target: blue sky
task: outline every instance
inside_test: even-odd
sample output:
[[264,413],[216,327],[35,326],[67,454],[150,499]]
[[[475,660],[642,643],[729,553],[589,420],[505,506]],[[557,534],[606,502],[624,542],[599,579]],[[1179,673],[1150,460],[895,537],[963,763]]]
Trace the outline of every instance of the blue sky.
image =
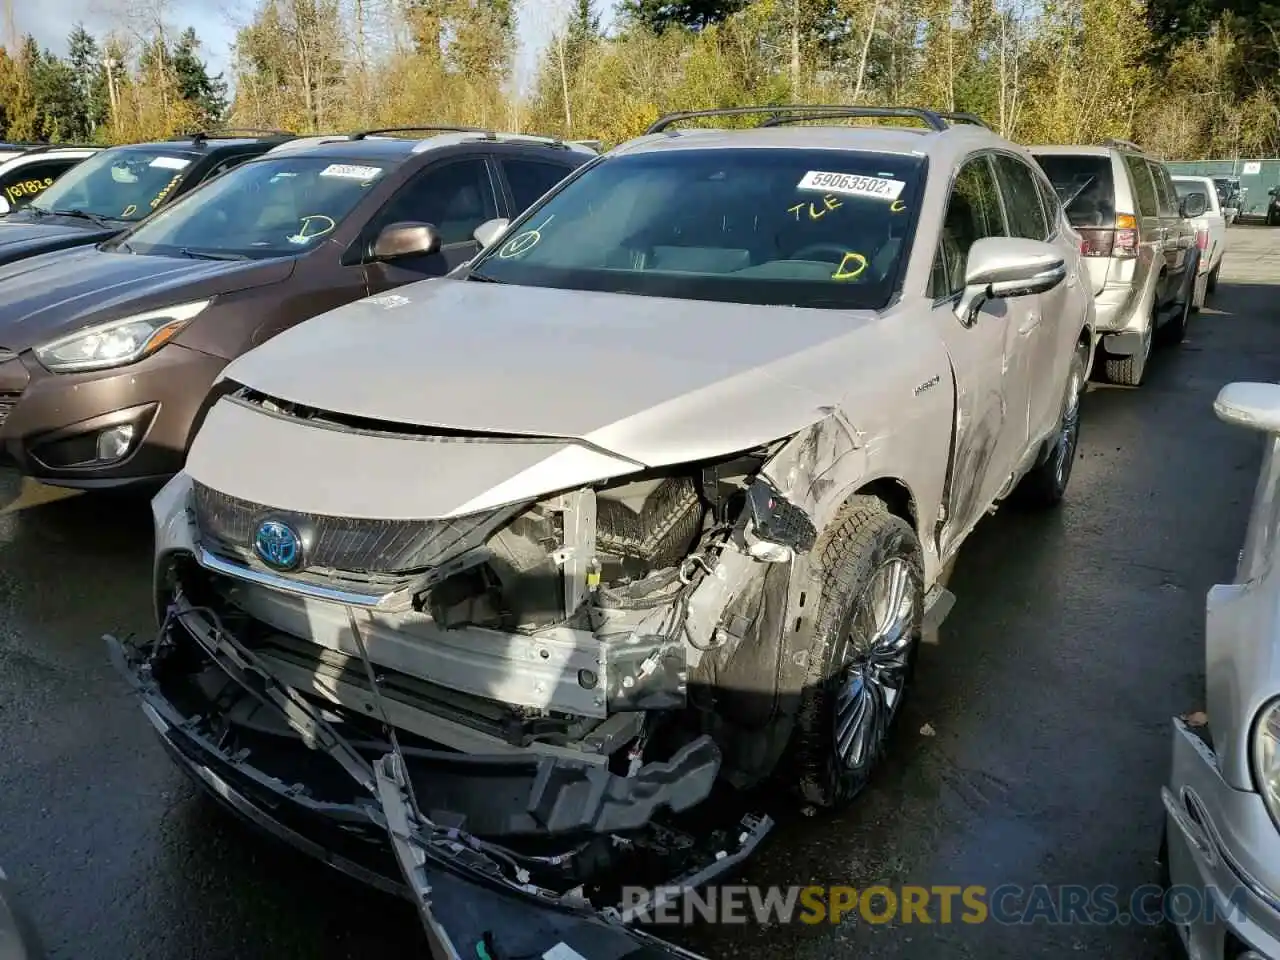
[[[118,18],[112,16],[111,11],[122,7],[126,0],[15,0],[14,9],[18,33],[32,33],[41,44],[60,54],[65,53],[65,40],[73,24],[81,20],[92,33],[103,34]],[[203,54],[213,73],[226,69],[229,47],[234,38],[236,26],[249,20],[256,0],[170,0],[170,18],[175,29],[193,26],[203,42]],[[528,80],[539,52],[551,34],[567,6],[566,0],[522,0],[519,31],[521,46],[516,69],[518,80]],[[612,18],[612,0],[596,0],[606,23]]]

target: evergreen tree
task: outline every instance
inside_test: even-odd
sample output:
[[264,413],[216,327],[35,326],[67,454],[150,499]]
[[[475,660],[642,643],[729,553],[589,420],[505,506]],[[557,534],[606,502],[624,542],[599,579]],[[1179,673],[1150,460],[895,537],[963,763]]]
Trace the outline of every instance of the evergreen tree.
[[746,0],[625,0],[618,9],[629,20],[658,34],[671,27],[680,27],[698,30],[723,21],[746,6]]
[[188,27],[180,36],[171,53],[171,64],[181,96],[195,105],[203,126],[214,126],[221,122],[227,107],[227,86],[221,74],[210,76],[204,63],[197,55],[201,44],[193,28]]
[[77,24],[69,35],[67,61],[75,75],[83,112],[84,134],[91,139],[109,119],[110,101],[102,51],[96,40],[81,24]]
[[32,61],[31,77],[34,97],[39,118],[37,130],[42,137],[52,141],[83,140],[88,136],[85,106],[73,67],[47,50]]

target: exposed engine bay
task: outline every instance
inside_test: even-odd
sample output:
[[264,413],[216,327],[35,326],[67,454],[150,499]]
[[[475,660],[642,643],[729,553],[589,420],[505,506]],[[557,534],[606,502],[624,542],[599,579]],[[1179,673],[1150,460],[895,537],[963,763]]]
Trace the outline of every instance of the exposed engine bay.
[[[772,822],[745,807],[740,788],[767,779],[785,746],[787,726],[760,703],[776,701],[785,665],[763,686],[725,689],[740,649],[780,663],[792,568],[815,542],[814,524],[759,474],[777,448],[764,448],[694,467],[634,475],[471,516],[435,521],[371,521],[281,511],[237,499],[183,475],[157,498],[157,608],[163,624],[154,644],[121,646],[116,658],[160,718],[226,762],[357,831],[372,793],[382,803],[370,843],[384,843],[395,805],[415,839],[396,847],[401,867],[414,862],[422,831],[444,831],[504,881],[546,897],[575,899],[615,912],[619,883],[694,884],[730,868],[754,848]],[[302,555],[289,571],[265,562],[253,534],[273,517],[299,531]]]

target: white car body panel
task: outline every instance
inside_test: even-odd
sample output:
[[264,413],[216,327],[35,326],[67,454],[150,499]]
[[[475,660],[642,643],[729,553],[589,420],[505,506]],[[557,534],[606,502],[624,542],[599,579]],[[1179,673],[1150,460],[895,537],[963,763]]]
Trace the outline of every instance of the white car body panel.
[[1194,960],[1230,960],[1233,939],[1267,958],[1280,957],[1280,822],[1270,813],[1252,773],[1252,743],[1254,724],[1264,709],[1280,697],[1280,564],[1276,563],[1280,536],[1280,384],[1236,383],[1222,389],[1214,408],[1222,420],[1268,434],[1240,559],[1232,583],[1212,586],[1206,601],[1206,724],[1175,717],[1173,756],[1169,782],[1162,795],[1166,811],[1167,860],[1171,884],[1212,889],[1216,909],[1177,926],[1185,948]]

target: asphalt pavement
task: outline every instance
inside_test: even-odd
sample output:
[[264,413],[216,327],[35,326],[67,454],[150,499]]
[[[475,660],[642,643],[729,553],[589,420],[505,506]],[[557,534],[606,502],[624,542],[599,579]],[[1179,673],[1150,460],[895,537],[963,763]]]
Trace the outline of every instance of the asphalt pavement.
[[[1181,347],[1158,352],[1141,389],[1094,388],[1085,399],[1079,456],[1065,504],[1048,516],[1005,509],[983,523],[963,550],[950,585],[959,599],[936,644],[925,647],[891,758],[859,802],[838,817],[786,817],[741,879],[756,884],[1110,885],[1127,892],[1153,880],[1161,817],[1159,793],[1170,755],[1170,716],[1202,705],[1204,594],[1232,574],[1260,456],[1260,438],[1216,421],[1210,406],[1219,387],[1234,379],[1276,379],[1280,366],[1280,231],[1233,227],[1222,282]],[[412,913],[396,901],[363,890],[289,851],[264,843],[201,795],[171,764],[104,654],[103,631],[150,631],[150,519],[145,501],[52,492],[0,471],[0,861],[34,916],[54,960],[272,960],[427,956]],[[672,937],[714,958],[966,958],[1103,956],[1139,960],[1174,957],[1166,931],[1141,925],[868,924],[852,915],[840,925],[700,928]]]

